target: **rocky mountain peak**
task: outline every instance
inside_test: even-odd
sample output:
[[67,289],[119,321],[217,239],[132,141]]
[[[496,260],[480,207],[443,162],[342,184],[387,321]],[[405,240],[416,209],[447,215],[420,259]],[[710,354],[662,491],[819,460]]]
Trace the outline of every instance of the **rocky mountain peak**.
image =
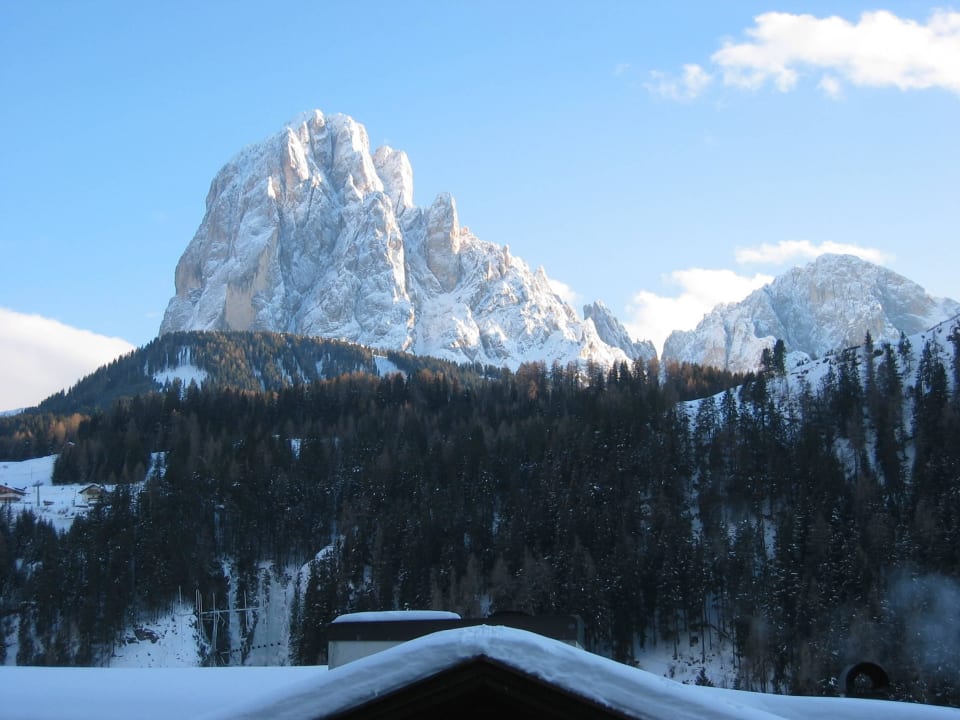
[[302,115],[271,138],[243,150],[220,170],[211,184],[204,218],[176,267],[175,290],[161,325],[161,334],[177,330],[269,330],[343,339],[371,346],[486,364],[516,366],[527,360],[570,362],[590,359],[607,364],[627,359],[630,345],[611,345],[598,335],[594,322],[579,320],[574,311],[553,292],[545,272],[534,273],[508,249],[479,239],[461,224],[453,196],[443,193],[426,209],[414,205],[412,168],[405,153],[385,146],[371,153],[367,130],[350,117],[313,112]]
[[625,327],[602,301],[598,300],[593,303],[583,306],[583,317],[594,324],[598,335],[603,342],[614,347],[620,348],[628,357],[646,360],[656,358],[656,349],[650,340],[634,341]]
[[444,193],[439,195],[431,206],[427,214],[425,251],[427,264],[445,292],[450,292],[455,288],[460,278],[460,268],[461,230],[456,205],[452,196]]
[[396,212],[400,213],[405,209],[413,207],[413,171],[406,153],[396,150],[387,146],[382,146],[375,151],[373,158],[373,163],[377,174],[383,183],[384,191],[389,197]]

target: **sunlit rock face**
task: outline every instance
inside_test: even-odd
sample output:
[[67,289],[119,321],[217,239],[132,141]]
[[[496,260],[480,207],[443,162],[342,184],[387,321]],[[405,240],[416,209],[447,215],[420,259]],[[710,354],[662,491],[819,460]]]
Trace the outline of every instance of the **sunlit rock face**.
[[628,347],[603,341],[592,321],[583,321],[552,289],[544,270],[533,271],[505,247],[480,240],[461,224],[454,197],[441,193],[427,209],[414,205],[412,168],[405,153],[383,146],[372,153],[365,128],[351,118],[314,111],[300,118],[264,142],[245,149],[220,170],[210,186],[204,219],[176,266],[175,295],[169,302],[160,330],[267,330],[339,338],[379,348],[402,350],[454,360],[515,367],[525,361],[561,362],[592,360],[604,364],[628,360]]
[[637,341],[633,340],[626,328],[605,304],[601,300],[584,306],[583,313],[584,319],[592,321],[601,340],[607,344],[622,349],[626,355],[632,358],[639,358],[646,361],[656,358],[656,350],[652,342],[648,340]]

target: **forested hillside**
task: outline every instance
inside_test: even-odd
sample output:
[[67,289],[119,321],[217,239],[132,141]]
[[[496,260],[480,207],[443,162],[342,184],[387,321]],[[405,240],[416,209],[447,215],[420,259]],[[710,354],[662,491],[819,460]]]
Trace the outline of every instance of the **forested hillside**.
[[[286,386],[333,378],[351,372],[377,373],[376,350],[356,344],[316,337],[266,332],[174,332],[160,336],[143,347],[113,362],[82,380],[67,392],[55,394],[40,404],[39,411],[59,414],[107,409],[118,398],[136,396],[161,389],[179,374],[185,387],[191,381],[182,376],[192,373],[197,376],[198,384],[253,392],[274,391]],[[457,367],[452,363],[395,352],[381,351],[380,355],[402,370],[411,371],[423,367]]]
[[704,650],[722,640],[733,645],[739,687],[782,692],[836,694],[836,676],[849,661],[870,658],[888,668],[901,698],[959,704],[957,637],[960,561],[960,330],[953,326],[892,346],[866,344],[786,377],[775,361],[738,387],[685,404],[683,391],[724,382],[689,367],[672,369],[662,381],[655,364],[587,369],[531,364],[495,377],[427,369],[380,378],[358,373],[261,392],[180,385],[122,402],[80,424],[75,443],[62,451],[54,473],[60,482],[121,482],[113,497],[61,535],[29,515],[0,514],[0,606],[20,608],[20,664],[98,663],[129,622],[185,593],[224,594],[223,558],[252,574],[262,559],[287,567],[310,563],[292,615],[293,662],[314,663],[325,659],[324,624],[346,610],[434,607],[470,614],[503,609],[582,615],[600,651],[628,663],[652,643],[671,645],[695,631]]
[[379,375],[381,370],[413,373],[420,369],[429,369],[460,377],[498,377],[500,369],[481,365],[458,365],[452,362],[391,351],[378,351],[359,345],[323,338],[265,332],[176,332],[163,335],[83,378],[67,391],[58,392],[23,414],[0,417],[0,459],[20,460],[59,452],[66,442],[74,442],[80,422],[91,415],[107,410],[117,401],[161,391],[177,383],[185,390],[193,381],[209,390],[217,388],[256,393],[276,391],[284,387],[328,379],[355,372]]

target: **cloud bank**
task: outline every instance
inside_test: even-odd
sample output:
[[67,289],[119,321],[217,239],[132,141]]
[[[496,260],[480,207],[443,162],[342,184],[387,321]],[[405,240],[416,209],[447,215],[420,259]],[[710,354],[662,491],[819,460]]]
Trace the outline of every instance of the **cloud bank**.
[[665,283],[679,287],[679,294],[673,297],[660,295],[647,291],[641,291],[635,295],[627,309],[629,320],[624,324],[634,338],[651,340],[660,355],[667,336],[674,330],[693,329],[705,314],[719,303],[740,301],[754,290],[772,281],[772,276],[761,274],[745,277],[729,269],[714,270],[693,268],[674,271],[664,278]]
[[567,303],[575,307],[581,302],[581,297],[570,285],[559,280],[550,278],[549,281],[550,286],[554,293]]
[[33,406],[57,391],[68,388],[81,378],[117,357],[134,349],[133,345],[119,338],[108,337],[66,325],[57,321],[37,315],[20,313],[0,307],[0,411]]
[[824,254],[848,254],[876,264],[885,265],[894,259],[892,255],[879,249],[865,247],[853,244],[825,241],[819,244],[814,244],[807,240],[791,240],[772,244],[764,243],[759,246],[735,249],[735,258],[738,264],[766,264],[781,265],[798,261],[811,261]]
[[[935,10],[924,23],[901,17],[885,10],[863,12],[856,22],[836,16],[819,18],[812,15],[771,12],[755,16],[753,26],[742,31],[746,39],[739,41],[728,40],[710,58],[724,85],[755,90],[770,84],[782,92],[793,91],[801,78],[811,75],[817,78],[817,87],[829,97],[840,98],[845,84],[861,87],[896,88],[902,91],[937,88],[960,95],[960,12]],[[669,76],[653,70],[648,90],[658,95],[675,99],[691,99],[703,91],[707,83],[685,85],[682,80],[658,81]],[[684,69],[696,66],[707,79],[713,75],[695,65],[685,65]]]

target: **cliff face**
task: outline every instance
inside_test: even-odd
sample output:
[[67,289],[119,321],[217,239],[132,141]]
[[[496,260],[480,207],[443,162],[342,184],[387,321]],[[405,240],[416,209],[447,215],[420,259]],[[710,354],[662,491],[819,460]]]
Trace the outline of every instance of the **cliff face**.
[[177,265],[175,277],[176,294],[169,303],[159,332],[214,329],[267,330],[337,338],[369,345],[456,360],[515,366],[526,360],[570,362],[590,359],[607,364],[629,358],[622,347],[602,340],[593,322],[583,320],[554,292],[543,269],[533,272],[506,248],[481,240],[461,225],[453,197],[441,193],[427,209],[413,204],[413,173],[405,153],[384,146],[371,153],[365,128],[349,117],[312,112],[261,144],[248,147],[221,169],[212,182],[202,223]]
[[608,345],[619,348],[630,358],[639,358],[645,360],[656,358],[657,354],[653,343],[648,340],[637,341],[633,340],[626,328],[604,303],[599,301],[583,306],[583,315],[585,319],[592,321],[600,338]]

